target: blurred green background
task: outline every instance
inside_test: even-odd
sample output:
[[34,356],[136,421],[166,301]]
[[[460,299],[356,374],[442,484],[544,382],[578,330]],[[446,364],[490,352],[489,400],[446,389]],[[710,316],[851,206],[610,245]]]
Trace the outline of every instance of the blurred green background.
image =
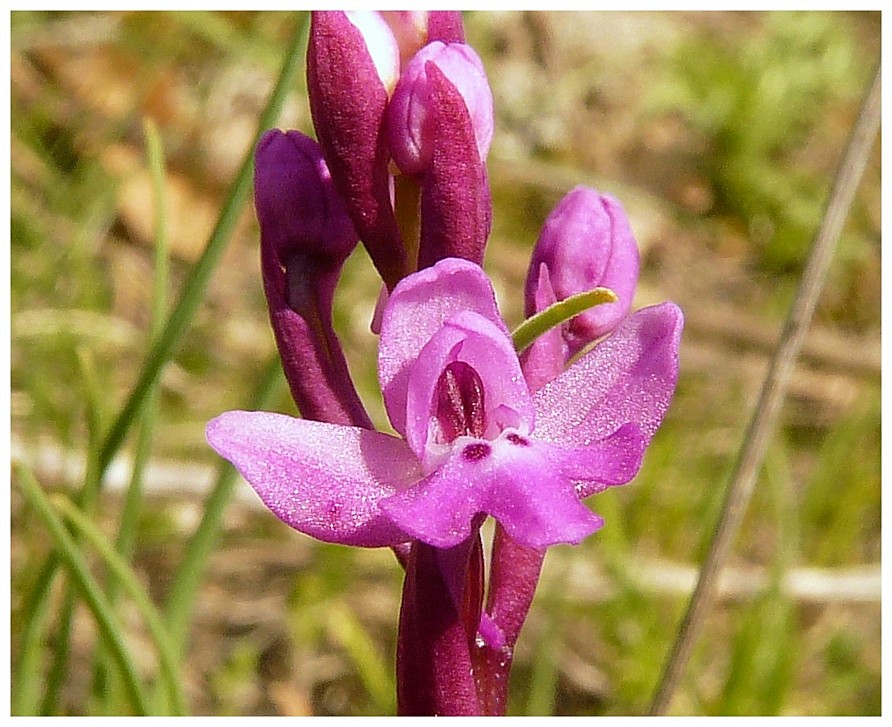
[[[628,210],[643,253],[638,307],[671,298],[687,313],[678,394],[635,482],[591,500],[608,525],[582,545],[553,547],[514,665],[511,714],[641,714],[649,703],[720,506],[722,491],[861,97],[880,55],[880,13],[480,13],[466,13],[467,40],[481,53],[495,94],[497,125],[489,166],[496,216],[486,261],[509,326],[519,322],[528,254],[548,211],[572,185],[586,183],[618,197]],[[47,491],[77,489],[91,430],[108,425],[133,384],[148,347],[153,290],[153,199],[142,120],[153,119],[164,143],[170,242],[170,301],[203,248],[282,64],[282,49],[302,15],[254,12],[92,13],[14,12],[12,16],[12,259],[12,460],[28,462]],[[880,157],[877,144],[842,240],[737,546],[671,712],[679,714],[880,714]],[[186,644],[182,681],[195,714],[374,714],[392,711],[394,644],[401,574],[391,554],[319,544],[282,526],[240,483],[203,581]],[[155,600],[163,603],[218,463],[204,442],[204,422],[223,410],[242,407],[274,350],[258,270],[258,231],[248,204],[176,358],[164,370],[141,516],[134,531],[134,568]],[[368,328],[379,285],[361,249],[348,261],[336,303],[336,322],[361,393],[379,426],[387,426],[375,377],[375,340]],[[12,660],[20,662],[26,597],[51,546],[42,525],[12,488]],[[52,710],[65,714],[103,714],[123,709],[92,682],[90,669],[71,668]],[[140,619],[123,597],[117,606],[141,674],[152,679],[158,667]],[[127,466],[113,466],[93,517],[109,535],[118,527]],[[38,691],[46,686],[62,594],[52,590],[49,628],[32,653]],[[90,663],[97,639],[91,617],[78,605],[72,623],[71,662]],[[286,101],[279,125],[311,131],[302,71]],[[293,413],[294,406],[281,384],[270,408]]]

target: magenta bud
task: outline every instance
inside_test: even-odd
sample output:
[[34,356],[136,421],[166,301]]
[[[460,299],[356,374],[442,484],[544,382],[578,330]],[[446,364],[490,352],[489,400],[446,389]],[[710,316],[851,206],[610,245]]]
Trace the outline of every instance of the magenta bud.
[[310,107],[315,130],[336,186],[345,202],[350,217],[373,262],[390,289],[405,275],[406,259],[391,201],[389,164],[390,156],[382,126],[390,92],[389,80],[400,66],[395,38],[378,13],[348,13],[333,11],[316,11],[312,15],[307,57],[307,76]]
[[358,237],[344,204],[335,188],[320,147],[314,140],[295,130],[272,129],[264,134],[257,146],[255,157],[254,195],[256,212],[265,244],[271,245],[283,267],[294,256],[305,256],[336,267],[342,263],[358,243]]
[[425,171],[430,163],[434,147],[434,119],[442,110],[437,108],[429,71],[430,65],[434,65],[458,91],[462,98],[471,121],[479,159],[484,161],[488,153],[493,133],[493,98],[481,60],[469,45],[436,41],[426,46],[414,56],[404,69],[392,96],[387,113],[387,134],[391,152],[398,167],[406,174],[417,174]]
[[[617,294],[619,301],[597,306],[571,319],[561,331],[568,346],[567,357],[573,356],[588,344],[613,330],[628,315],[637,283],[639,268],[638,248],[626,215],[620,203],[612,197],[579,185],[562,199],[547,218],[533,252],[526,282],[525,295],[526,315],[531,315],[539,311],[548,295],[542,288],[549,285],[557,301],[596,287],[608,287]],[[548,280],[540,281],[542,268],[548,271]]]
[[350,378],[348,367],[332,324],[332,300],[343,262],[357,244],[358,238],[344,205],[335,188],[318,144],[299,132],[274,129],[263,135],[255,152],[254,199],[261,235],[261,264],[264,287],[272,325],[286,378],[302,415],[306,418],[364,427],[372,426]]
[[430,96],[437,111],[432,117],[432,153],[430,163],[422,178],[421,189],[421,223],[418,268],[424,268],[448,257],[462,258],[482,265],[485,247],[491,229],[492,205],[485,165],[477,152],[473,125],[463,98],[455,86],[435,64],[429,64],[428,73]]

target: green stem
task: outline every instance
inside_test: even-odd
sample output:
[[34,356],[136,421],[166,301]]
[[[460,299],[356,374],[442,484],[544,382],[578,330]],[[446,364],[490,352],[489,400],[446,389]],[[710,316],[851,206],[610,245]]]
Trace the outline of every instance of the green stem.
[[[152,180],[155,216],[153,289],[149,346],[156,340],[160,332],[166,307],[169,261],[168,257],[169,249],[167,229],[165,163],[162,143],[157,126],[151,119],[145,119],[143,125],[146,142],[147,158]],[[134,552],[140,512],[142,508],[143,474],[151,453],[155,421],[157,416],[159,387],[157,383],[150,389],[144,412],[140,417],[132,474],[125,496],[116,541],[116,548],[123,558],[129,562]],[[105,659],[100,652],[96,660],[93,681],[93,694],[115,694],[114,685],[109,685]],[[107,585],[107,593],[110,603],[116,604],[119,583],[112,579]]]
[[[103,416],[101,411],[102,391],[94,359],[90,351],[80,348],[77,352],[81,376],[87,395],[87,416],[89,439],[84,484],[79,493],[78,505],[86,511],[92,510],[99,495],[98,450],[101,438]],[[51,668],[46,681],[46,687],[40,713],[47,716],[55,713],[62,687],[67,677],[70,658],[70,644],[72,628],[72,620],[76,603],[76,593],[70,581],[66,581],[59,611],[57,632],[53,644],[54,655]],[[48,575],[47,586],[51,581],[51,574]],[[37,607],[44,605],[38,600]],[[39,582],[45,582],[42,577]]]
[[521,353],[539,337],[553,328],[581,313],[595,306],[619,301],[617,296],[611,289],[599,287],[569,297],[554,304],[525,320],[512,332],[512,337],[517,353]]
[[[167,302],[167,290],[169,263],[168,257],[169,247],[167,231],[165,169],[164,153],[157,125],[150,119],[144,119],[144,125],[149,169],[151,173],[155,209],[154,276],[150,331],[151,341],[155,342],[160,333]],[[142,497],[142,475],[151,450],[157,402],[157,386],[153,386],[149,392],[145,415],[141,419],[132,475],[125,498],[116,544],[118,552],[129,559],[133,550]]]
[[123,636],[123,632],[111,607],[89,570],[78,547],[51,505],[30,470],[20,464],[17,479],[21,491],[49,532],[59,558],[66,566],[73,583],[77,588],[94,617],[99,633],[120,669],[134,711],[139,715],[148,714],[148,702],[135,665],[129,655]]
[[[36,610],[25,611],[29,617],[25,622],[21,637],[20,656],[13,683],[11,715],[16,716],[37,716],[40,704],[39,690],[41,665],[43,650],[42,638],[50,612],[50,599],[44,598],[35,604]],[[55,574],[55,567],[51,570],[44,567],[38,575],[32,593],[49,593],[51,582]]]

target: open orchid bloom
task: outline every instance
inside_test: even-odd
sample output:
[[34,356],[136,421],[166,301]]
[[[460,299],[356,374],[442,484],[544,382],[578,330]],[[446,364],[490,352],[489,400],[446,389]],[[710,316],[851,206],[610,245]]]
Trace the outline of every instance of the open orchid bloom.
[[637,472],[645,448],[666,411],[676,383],[682,314],[671,302],[638,311],[618,327],[613,334],[536,394],[530,394],[487,276],[477,264],[450,258],[402,280],[391,293],[382,321],[378,372],[387,412],[399,438],[381,432],[260,412],[229,411],[208,423],[207,439],[217,452],[233,463],[275,514],[293,528],[325,541],[367,547],[390,546],[416,539],[438,548],[450,548],[468,539],[481,512],[495,517],[517,543],[536,548],[581,541],[603,523],[579,501],[603,488],[628,482]]

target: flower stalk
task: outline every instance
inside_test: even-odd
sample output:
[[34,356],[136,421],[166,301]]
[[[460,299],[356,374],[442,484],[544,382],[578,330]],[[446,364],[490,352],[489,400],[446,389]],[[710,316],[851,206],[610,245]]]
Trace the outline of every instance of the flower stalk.
[[[493,130],[492,97],[481,61],[465,42],[459,12],[345,13],[313,12],[307,63],[309,99],[318,143],[295,132],[272,131],[257,148],[255,199],[261,230],[261,266],[271,321],[290,388],[303,418],[252,411],[225,412],[207,424],[209,445],[237,468],[273,513],[290,527],[323,541],[362,547],[391,547],[405,571],[397,641],[397,702],[400,715],[505,715],[514,647],[532,601],[546,549],[558,543],[578,544],[605,524],[582,502],[591,495],[633,479],[675,389],[683,315],[672,302],[629,313],[638,272],[638,250],[619,202],[584,187],[573,190],[549,216],[531,259],[525,294],[527,319],[511,335],[500,313],[491,282],[481,267],[493,217],[485,162]],[[342,263],[360,239],[382,279],[383,290],[372,327],[379,335],[378,377],[393,434],[375,431],[354,386],[331,320],[334,291]],[[487,589],[481,526],[488,516],[497,520]]]

